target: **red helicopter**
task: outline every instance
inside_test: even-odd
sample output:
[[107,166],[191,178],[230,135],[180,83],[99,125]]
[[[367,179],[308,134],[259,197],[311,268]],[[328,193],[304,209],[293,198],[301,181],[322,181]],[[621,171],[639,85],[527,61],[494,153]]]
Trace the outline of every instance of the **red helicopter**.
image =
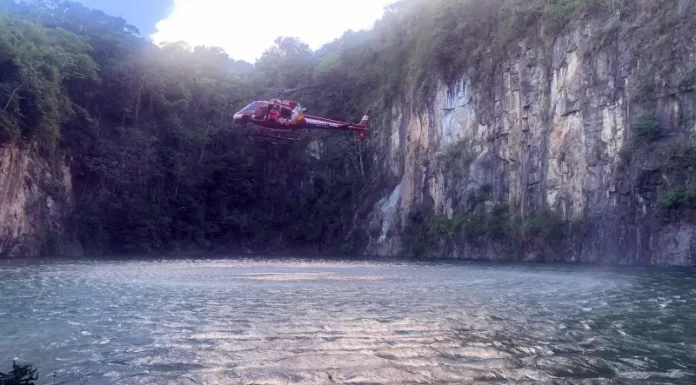
[[299,88],[291,90],[280,89],[278,98],[265,101],[258,101],[252,102],[234,115],[234,123],[240,126],[245,126],[250,123],[260,127],[261,135],[250,136],[250,139],[255,140],[259,137],[274,140],[289,140],[296,141],[300,139],[300,130],[311,129],[323,129],[328,130],[351,131],[355,132],[361,141],[365,141],[371,110],[367,111],[360,123],[355,124],[305,114],[306,109],[296,102],[280,99],[280,95],[298,90]]

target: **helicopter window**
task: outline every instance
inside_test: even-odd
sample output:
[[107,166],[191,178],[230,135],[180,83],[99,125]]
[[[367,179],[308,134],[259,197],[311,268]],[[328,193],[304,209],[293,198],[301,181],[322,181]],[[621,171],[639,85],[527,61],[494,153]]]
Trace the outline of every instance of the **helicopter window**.
[[249,112],[254,112],[260,110],[265,112],[267,108],[267,103],[257,102],[252,102],[252,103],[243,108],[242,111]]
[[267,103],[262,103],[258,102],[254,104],[254,109],[252,113],[256,116],[257,119],[265,119],[269,111],[269,107]]
[[241,110],[242,111],[254,111],[255,109],[256,102],[252,102]]
[[288,108],[282,108],[281,111],[281,117],[287,119],[291,118],[292,116],[292,111]]

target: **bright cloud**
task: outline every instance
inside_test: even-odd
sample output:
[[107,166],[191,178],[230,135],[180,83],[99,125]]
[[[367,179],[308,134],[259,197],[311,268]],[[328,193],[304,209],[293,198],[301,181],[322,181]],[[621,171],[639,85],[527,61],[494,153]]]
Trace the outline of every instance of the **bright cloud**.
[[280,36],[298,37],[315,50],[339,37],[347,30],[369,29],[383,14],[385,6],[394,2],[394,0],[176,0],[174,12],[157,24],[157,32],[152,35],[152,39],[155,43],[185,41],[192,45],[222,46],[233,59],[254,62]]

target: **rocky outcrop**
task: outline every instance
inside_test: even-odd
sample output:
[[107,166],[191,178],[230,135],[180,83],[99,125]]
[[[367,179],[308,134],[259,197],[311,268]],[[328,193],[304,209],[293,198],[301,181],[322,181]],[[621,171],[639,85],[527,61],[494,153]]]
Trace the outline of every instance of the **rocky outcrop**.
[[[665,224],[655,220],[653,215],[659,193],[664,187],[659,165],[677,143],[688,140],[696,130],[696,93],[682,86],[688,71],[696,66],[696,39],[693,34],[673,30],[674,35],[648,36],[631,25],[613,20],[575,22],[564,34],[552,39],[536,36],[521,40],[490,68],[472,68],[453,84],[440,83],[427,108],[419,108],[417,103],[407,99],[393,107],[391,120],[381,139],[387,173],[400,178],[399,186],[375,207],[371,219],[371,228],[381,228],[379,234],[372,232],[368,254],[399,254],[409,241],[401,236],[409,215],[423,207],[434,215],[452,218],[465,204],[468,194],[485,186],[493,192],[488,203],[507,202],[521,217],[547,208],[567,220],[587,220],[592,224],[564,255],[545,255],[543,259],[621,264],[692,265],[696,264],[696,226],[689,223]],[[636,150],[635,121],[648,112],[659,120],[661,137],[647,149]],[[498,259],[503,257],[493,244],[474,246],[464,243],[446,247],[445,257]],[[598,43],[598,34],[610,27],[606,23],[613,23],[614,38]],[[462,158],[453,163],[448,154],[453,150]],[[536,255],[522,255],[521,259],[538,260]]]
[[31,257],[40,255],[67,252],[68,237],[65,233],[65,221],[72,209],[73,200],[72,179],[68,160],[65,153],[56,150],[54,157],[40,156],[35,147],[24,148],[13,144],[0,145],[0,257]]

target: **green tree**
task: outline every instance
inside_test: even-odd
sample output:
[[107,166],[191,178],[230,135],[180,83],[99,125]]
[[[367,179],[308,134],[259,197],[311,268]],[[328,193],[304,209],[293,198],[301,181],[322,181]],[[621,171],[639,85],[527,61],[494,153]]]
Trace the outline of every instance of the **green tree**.
[[98,82],[96,63],[88,55],[90,47],[83,39],[63,29],[46,29],[28,21],[15,19],[11,16],[5,16],[0,19],[0,84],[0,119],[3,123],[2,128],[5,139],[16,139],[21,136],[38,140],[53,147],[60,136],[60,126],[73,116],[75,112],[67,91],[65,84],[70,83],[77,85]]

